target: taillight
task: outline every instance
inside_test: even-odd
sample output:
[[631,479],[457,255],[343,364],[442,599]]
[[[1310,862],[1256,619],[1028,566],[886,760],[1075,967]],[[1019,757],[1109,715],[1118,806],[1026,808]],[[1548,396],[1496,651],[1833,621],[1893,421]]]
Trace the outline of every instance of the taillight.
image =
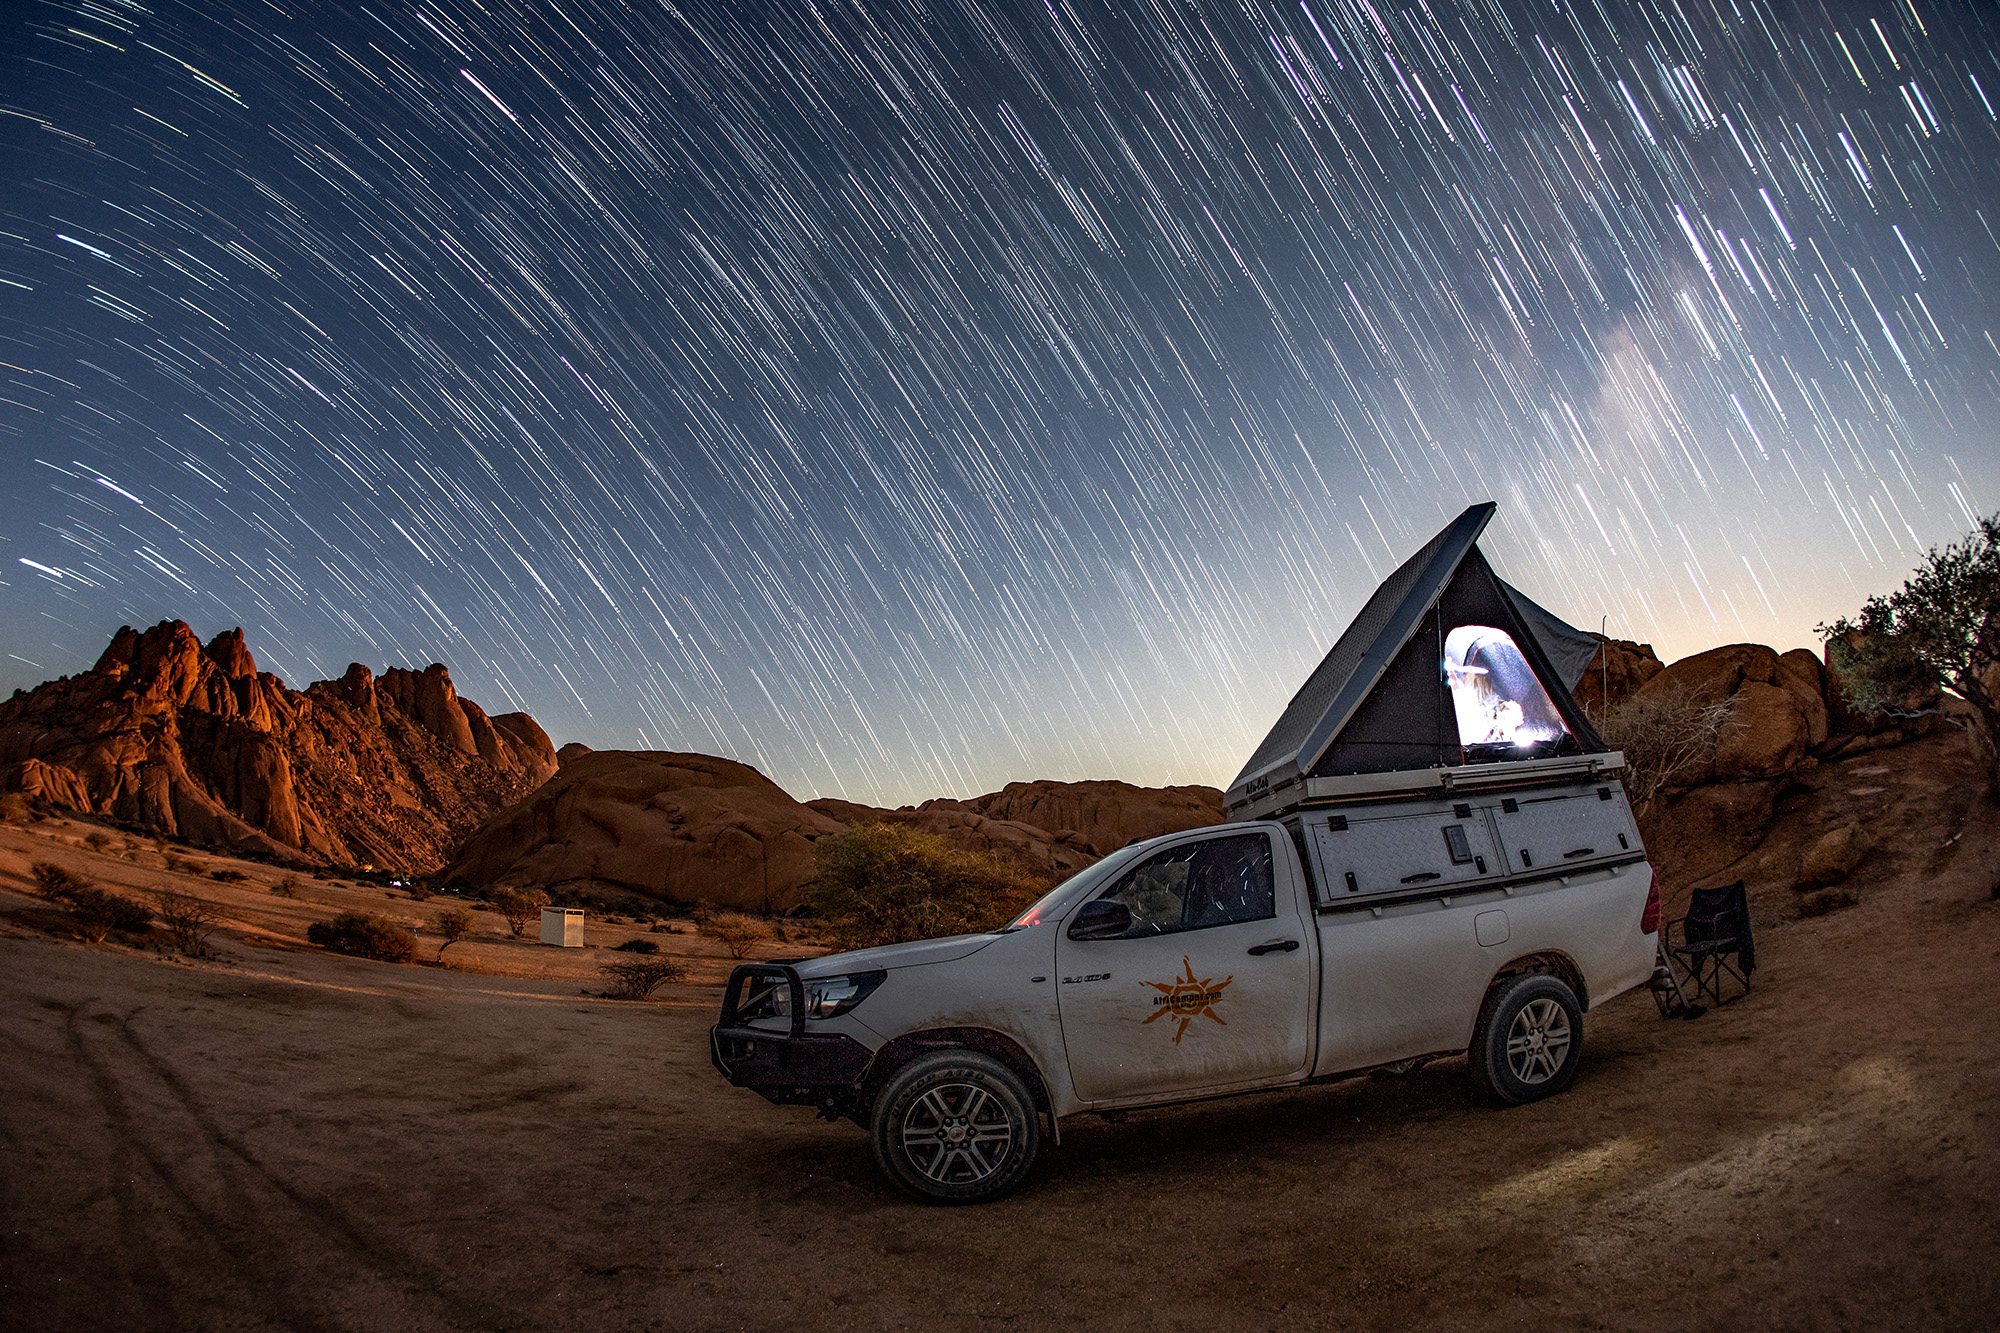
[[1648,892],[1640,923],[1642,934],[1656,933],[1659,927],[1661,903],[1656,872],[1650,879]]

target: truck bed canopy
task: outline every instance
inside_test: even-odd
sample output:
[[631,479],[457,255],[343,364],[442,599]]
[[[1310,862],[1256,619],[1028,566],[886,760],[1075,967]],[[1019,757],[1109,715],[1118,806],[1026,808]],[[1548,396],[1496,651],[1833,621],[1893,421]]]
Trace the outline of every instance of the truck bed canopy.
[[1497,577],[1476,544],[1498,507],[1490,502],[1471,506],[1386,579],[1303,685],[1227,791],[1226,804],[1232,808],[1308,777],[1426,770],[1438,767],[1600,752],[1607,749],[1569,693],[1598,648],[1596,639],[1570,626]]

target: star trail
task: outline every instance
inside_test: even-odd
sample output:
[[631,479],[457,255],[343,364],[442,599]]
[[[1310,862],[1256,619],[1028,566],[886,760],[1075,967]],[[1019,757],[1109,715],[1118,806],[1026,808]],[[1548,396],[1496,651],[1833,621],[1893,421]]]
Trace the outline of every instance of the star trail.
[[1991,297],[2000,280],[2000,27],[1985,7],[1913,2],[1370,0],[716,4],[643,0],[158,3],[46,0],[8,17],[0,57],[0,433],[9,497],[0,526],[0,686],[86,668],[118,625],[181,616],[206,635],[242,623],[261,664],[299,686],[347,665],[441,662],[488,709],[529,709],[560,743],[710,751],[754,763],[793,792],[891,804],[1038,777],[1222,783],[1384,573],[1469,501],[1502,503],[1486,547],[1507,577],[1574,622],[1680,653],[1745,638],[1789,648],[1904,573],[2000,498],[2000,360]]

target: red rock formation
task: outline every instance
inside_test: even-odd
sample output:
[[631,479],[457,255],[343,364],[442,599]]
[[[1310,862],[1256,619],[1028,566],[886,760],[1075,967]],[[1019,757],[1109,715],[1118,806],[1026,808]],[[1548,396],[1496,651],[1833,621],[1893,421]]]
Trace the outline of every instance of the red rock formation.
[[1573,696],[1591,719],[1601,718],[1606,707],[1615,706],[1629,698],[1662,670],[1663,666],[1651,645],[1621,640],[1612,640],[1592,633],[1601,645],[1578,681]]
[[756,911],[785,910],[797,904],[813,875],[812,840],[841,831],[846,826],[799,803],[753,768],[727,759],[695,754],[619,751],[575,752],[566,745],[563,767],[535,793],[496,815],[473,835],[447,874],[481,888],[504,885],[550,889],[614,888],[678,902],[700,901]]
[[391,667],[378,682],[365,666],[352,665],[342,678],[292,692],[277,676],[258,672],[240,630],[225,631],[204,647],[186,623],[168,620],[144,632],[122,627],[91,671],[20,694],[0,705],[0,787],[200,842],[281,857],[426,870],[441,864],[480,821],[541,783],[556,768],[553,746],[527,714],[488,717],[477,705],[458,699],[445,668],[436,664],[419,673]]
[[[616,751],[592,752],[574,745],[563,747],[559,773],[531,797],[497,815],[474,835],[447,873],[481,889],[506,884],[546,889],[617,889],[682,903],[700,900],[755,911],[795,907],[814,876],[811,842],[859,823],[887,821],[935,833],[950,846],[1000,857],[1031,878],[1057,882],[1134,838],[1221,821],[1221,793],[1209,788],[1144,789],[1120,782],[1019,784],[971,801],[936,800],[891,811],[828,798],[800,804],[756,770],[732,761],[704,755]],[[1005,812],[1029,809],[1082,827],[1056,832]]]
[[964,805],[991,818],[1015,821],[1053,831],[1058,840],[1073,832],[1078,845],[1099,857],[1137,840],[1225,822],[1221,791],[1205,786],[1142,788],[1120,781],[1057,782],[1043,781],[1008,783],[1001,791],[968,800]]
[[1829,715],[1823,692],[1825,675],[1816,656],[1803,649],[1780,655],[1764,645],[1734,644],[1696,654],[1665,667],[1642,686],[1640,696],[1677,692],[1697,706],[1725,702],[1729,706],[1712,749],[1683,774],[1679,786],[1651,803],[1643,813],[1642,832],[1671,889],[1723,872],[1760,844],[1773,819],[1777,799],[1796,775],[1814,763],[1809,752],[1829,739]]

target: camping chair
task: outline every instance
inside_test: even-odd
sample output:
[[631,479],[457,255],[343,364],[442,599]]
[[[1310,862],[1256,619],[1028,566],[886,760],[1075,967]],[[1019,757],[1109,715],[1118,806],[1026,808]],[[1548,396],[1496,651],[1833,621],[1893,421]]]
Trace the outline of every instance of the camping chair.
[[[1723,887],[1693,890],[1687,914],[1677,922],[1669,923],[1664,942],[1669,954],[1687,974],[1696,999],[1706,994],[1718,1005],[1733,1001],[1749,990],[1748,976],[1755,968],[1754,946],[1743,881]],[[1723,976],[1733,977],[1742,989],[1724,999]],[[1674,926],[1680,927],[1678,944],[1673,939]]]

